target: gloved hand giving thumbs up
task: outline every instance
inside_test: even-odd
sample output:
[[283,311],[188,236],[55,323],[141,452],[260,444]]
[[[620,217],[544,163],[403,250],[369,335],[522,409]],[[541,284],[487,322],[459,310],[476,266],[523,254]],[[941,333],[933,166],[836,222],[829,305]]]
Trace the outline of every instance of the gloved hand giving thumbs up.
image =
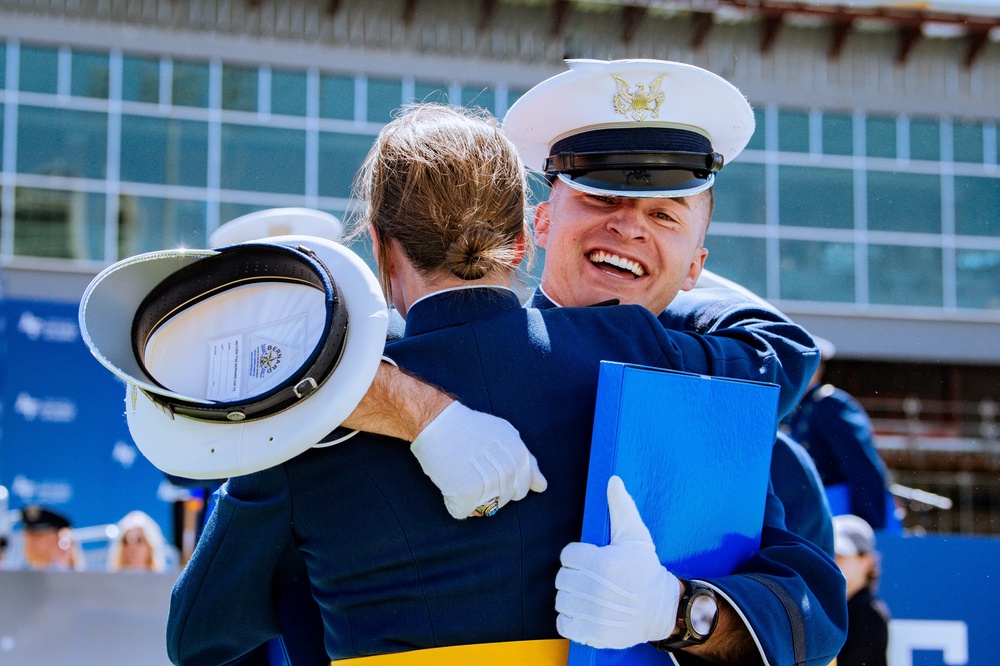
[[611,541],[609,545],[601,547],[586,543],[570,543],[561,552],[561,567],[556,579],[557,630],[562,636],[593,647],[624,649],[640,643],[667,638],[675,628],[680,588],[679,580],[660,564],[648,529],[643,522],[636,506],[620,477],[612,476],[608,483]]

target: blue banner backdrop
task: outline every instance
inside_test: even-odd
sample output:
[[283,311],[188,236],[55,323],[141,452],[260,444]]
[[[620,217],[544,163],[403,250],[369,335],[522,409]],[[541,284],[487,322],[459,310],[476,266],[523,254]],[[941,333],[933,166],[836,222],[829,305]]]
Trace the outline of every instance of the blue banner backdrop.
[[166,478],[141,455],[130,437],[124,414],[125,384],[97,362],[81,339],[77,317],[77,304],[5,300],[0,301],[3,342],[0,431],[0,483],[9,489],[11,510],[33,503],[45,504],[69,516],[75,528],[116,522],[130,510],[141,509],[159,523],[169,541],[171,532],[171,503],[158,498],[158,491]]
[[988,538],[937,536],[916,537],[879,535],[877,546],[882,554],[883,571],[880,592],[891,612],[889,664],[893,666],[956,666],[1000,663],[1000,634],[996,626],[998,617],[996,601],[1000,596],[1000,539]]

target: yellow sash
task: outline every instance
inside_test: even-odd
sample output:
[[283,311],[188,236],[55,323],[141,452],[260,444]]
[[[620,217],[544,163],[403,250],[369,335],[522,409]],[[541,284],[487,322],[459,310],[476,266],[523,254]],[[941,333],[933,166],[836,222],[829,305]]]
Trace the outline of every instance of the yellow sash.
[[526,666],[566,666],[568,655],[568,640],[562,639],[505,642],[454,646],[354,658],[331,662],[331,666],[467,666],[471,664],[478,666],[510,666],[514,664]]

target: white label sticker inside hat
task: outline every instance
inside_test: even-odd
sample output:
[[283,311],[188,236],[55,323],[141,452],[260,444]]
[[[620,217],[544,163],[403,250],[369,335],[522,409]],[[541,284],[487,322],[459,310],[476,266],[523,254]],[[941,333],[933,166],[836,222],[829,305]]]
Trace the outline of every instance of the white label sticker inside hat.
[[278,321],[256,326],[251,329],[209,340],[209,369],[206,397],[211,400],[226,402],[245,399],[262,394],[274,388],[293,375],[303,360],[304,339],[307,316],[303,314]]
[[206,397],[211,400],[228,402],[239,399],[241,395],[241,347],[245,348],[242,339],[243,335],[236,335],[225,338],[209,341],[209,362],[208,385],[206,391]]

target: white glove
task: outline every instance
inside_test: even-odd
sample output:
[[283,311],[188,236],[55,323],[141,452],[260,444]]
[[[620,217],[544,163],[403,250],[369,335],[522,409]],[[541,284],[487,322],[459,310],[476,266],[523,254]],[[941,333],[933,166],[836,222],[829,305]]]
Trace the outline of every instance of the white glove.
[[476,508],[494,502],[501,508],[510,501],[523,499],[530,491],[543,492],[548,483],[540,472],[535,458],[528,450],[514,427],[506,421],[490,414],[474,411],[456,401],[447,406],[416,438],[410,447],[424,472],[442,492],[448,512],[456,519],[463,519],[473,514]]
[[659,561],[650,534],[620,477],[612,476],[608,484],[611,542],[602,548],[588,543],[571,543],[564,548],[561,555],[562,567],[556,577],[557,630],[564,637],[593,647],[623,649],[642,643],[666,638],[674,631],[680,590],[679,581]]

